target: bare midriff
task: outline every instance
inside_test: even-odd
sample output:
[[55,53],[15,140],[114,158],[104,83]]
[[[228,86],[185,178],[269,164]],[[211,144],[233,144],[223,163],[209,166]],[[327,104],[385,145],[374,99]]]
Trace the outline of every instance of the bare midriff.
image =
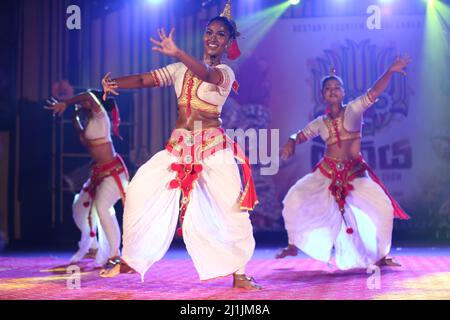
[[88,146],[88,151],[94,163],[100,165],[113,161],[116,155],[116,153],[113,145],[112,142],[107,142],[109,143],[106,143],[94,146]]
[[[327,145],[325,153],[325,156],[331,158],[335,160],[351,160],[359,157],[360,155],[361,138],[355,138],[353,139],[340,141],[340,147],[337,142],[331,145]],[[359,177],[367,176],[366,172],[363,172]]]
[[201,122],[201,129],[214,128],[218,128],[221,126],[222,122],[220,118],[220,114],[216,113],[212,113],[198,110],[192,108],[189,117],[187,116],[185,108],[178,108],[178,117],[176,121],[176,128],[179,129],[194,130],[194,126],[196,121]]

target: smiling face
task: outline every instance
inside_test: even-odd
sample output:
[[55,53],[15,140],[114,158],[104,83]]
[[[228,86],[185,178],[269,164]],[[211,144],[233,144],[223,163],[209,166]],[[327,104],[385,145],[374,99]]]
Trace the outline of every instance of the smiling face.
[[334,78],[330,78],[330,79],[325,80],[322,90],[322,94],[326,104],[331,105],[341,104],[345,95],[345,92],[341,82],[338,80]]
[[219,21],[212,21],[207,27],[205,31],[203,39],[204,43],[204,51],[207,56],[215,56],[220,57],[226,52],[227,48],[230,38],[230,32],[225,25],[225,24]]

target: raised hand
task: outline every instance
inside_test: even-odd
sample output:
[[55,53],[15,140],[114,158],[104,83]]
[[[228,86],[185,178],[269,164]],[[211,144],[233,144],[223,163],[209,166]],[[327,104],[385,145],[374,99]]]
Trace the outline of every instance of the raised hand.
[[398,72],[404,74],[402,75],[406,75],[406,73],[403,69],[408,65],[411,60],[409,56],[408,55],[400,56],[401,55],[397,56],[395,60],[390,67],[390,70],[394,72]]
[[167,37],[164,28],[160,29],[158,29],[158,34],[160,38],[161,41],[158,41],[150,37],[150,41],[155,45],[152,49],[153,50],[172,57],[176,57],[176,56],[179,51],[179,50],[175,43],[173,39],[173,35],[175,30],[173,27]]
[[118,85],[116,81],[112,80],[110,76],[112,72],[108,72],[102,79],[101,83],[102,85],[104,94],[103,95],[103,101],[106,101],[108,94],[111,93],[115,95],[119,95],[119,94],[115,89],[119,88],[118,87]]
[[46,100],[46,104],[43,109],[52,110],[54,116],[56,115],[60,115],[64,112],[67,107],[67,104],[63,101],[59,101],[52,97],[51,98]]

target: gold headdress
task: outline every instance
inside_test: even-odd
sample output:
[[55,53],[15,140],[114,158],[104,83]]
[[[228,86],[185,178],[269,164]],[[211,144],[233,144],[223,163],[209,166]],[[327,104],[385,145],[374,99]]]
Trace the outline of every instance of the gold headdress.
[[330,78],[334,78],[338,80],[341,84],[342,86],[343,84],[343,82],[340,76],[338,76],[336,68],[333,65],[330,69],[330,70],[329,74],[322,79],[322,82]]
[[237,30],[236,24],[235,23],[232,18],[232,11],[231,0],[228,0],[223,11],[219,16],[227,18],[232,25],[235,33],[233,37],[234,38],[228,51],[228,57],[230,60],[234,60],[238,58],[239,57],[241,53],[238,46],[236,39],[240,34]]
[[228,19],[233,26],[235,30],[235,36],[238,37],[240,36],[240,33],[238,32],[236,24],[233,19],[232,15],[232,11],[231,0],[228,0],[225,6],[223,12],[219,15],[222,17],[224,17]]
[[228,0],[223,11],[220,15],[220,16],[225,17],[229,20],[232,21],[233,19],[232,20],[231,5],[231,0]]

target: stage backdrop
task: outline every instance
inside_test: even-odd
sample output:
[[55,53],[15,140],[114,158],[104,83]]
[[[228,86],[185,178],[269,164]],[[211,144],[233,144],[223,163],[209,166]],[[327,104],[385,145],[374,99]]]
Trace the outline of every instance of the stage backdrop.
[[[292,133],[296,132],[317,116],[325,112],[320,93],[320,79],[329,73],[331,67],[335,67],[339,76],[343,78],[346,94],[346,102],[366,92],[400,52],[411,55],[412,63],[408,66],[406,77],[397,73],[376,104],[365,113],[363,130],[362,153],[393,195],[412,217],[411,221],[400,224],[398,228],[411,228],[426,229],[434,226],[438,232],[439,225],[445,228],[449,215],[449,191],[444,187],[449,186],[448,117],[436,122],[437,109],[444,107],[425,104],[432,96],[445,94],[444,90],[425,91],[421,82],[422,44],[424,28],[424,16],[393,16],[383,17],[381,30],[367,30],[365,15],[359,17],[295,19],[280,19],[263,38],[250,58],[268,67],[260,89],[267,91],[268,99],[267,103],[271,117],[270,128],[279,129],[281,141],[285,142]],[[272,178],[277,188],[278,201],[282,200],[288,190],[299,178],[308,173],[321,157],[325,145],[318,139],[298,147],[295,157],[287,163],[282,163],[279,174]],[[241,74],[241,81],[252,74]],[[272,212],[274,222],[279,212]]]

